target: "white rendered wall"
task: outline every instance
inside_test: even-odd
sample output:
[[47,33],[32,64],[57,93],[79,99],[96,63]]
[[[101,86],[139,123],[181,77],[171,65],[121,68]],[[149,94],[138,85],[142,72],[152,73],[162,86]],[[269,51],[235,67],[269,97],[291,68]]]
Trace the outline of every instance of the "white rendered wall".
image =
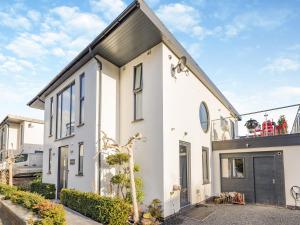
[[[191,180],[190,187],[190,199],[192,204],[202,201],[212,195],[211,184],[203,185],[202,174],[202,147],[208,147],[211,156],[211,127],[205,134],[201,127],[199,117],[199,110],[200,104],[203,100],[207,105],[211,121],[220,118],[220,116],[226,117],[230,116],[230,112],[200,81],[197,77],[190,72],[187,77],[185,73],[177,74],[176,72],[177,80],[171,76],[171,64],[177,65],[179,59],[163,44],[163,137],[164,135],[163,145],[164,197],[165,209],[164,207],[165,217],[172,214],[180,209],[180,196],[178,191],[172,198],[170,193],[173,189],[173,185],[180,185],[179,174],[179,141],[189,142],[191,144],[190,161]],[[210,166],[212,167],[213,163],[210,156]],[[172,202],[174,202],[175,207],[173,210]]]
[[[120,140],[122,144],[126,143],[129,137],[139,132],[144,136],[144,139],[136,144],[134,151],[135,161],[140,165],[141,169],[140,177],[144,180],[145,204],[149,204],[153,199],[157,198],[163,201],[163,136],[162,129],[163,125],[162,112],[162,44],[159,44],[143,54],[142,54],[121,68],[120,75]],[[134,122],[134,110],[133,86],[134,66],[143,63],[143,104],[142,108],[143,114],[143,120],[141,121]]]
[[231,150],[213,151],[213,159],[215,163],[214,166],[214,177],[213,181],[214,185],[214,195],[218,195],[221,191],[220,174],[220,154],[225,153],[232,153],[253,152],[277,151],[283,151],[284,175],[285,187],[285,191],[286,205],[294,206],[295,202],[290,193],[290,188],[293,186],[300,186],[300,178],[299,173],[300,169],[300,165],[299,161],[300,157],[300,146],[282,146],[278,147],[259,148],[237,149]]
[[[57,184],[58,154],[58,148],[62,146],[69,146],[69,159],[75,159],[75,165],[68,164],[69,168],[68,186],[71,188],[75,188],[84,191],[94,191],[95,183],[93,182],[95,175],[95,166],[96,162],[93,158],[95,154],[95,149],[96,137],[95,130],[96,106],[95,102],[96,84],[96,74],[97,66],[94,60],[86,64],[72,76],[64,82],[54,91],[45,98],[45,127],[44,138],[45,142],[44,146],[43,163],[43,182]],[[76,98],[75,109],[75,134],[74,136],[59,140],[55,140],[56,133],[55,129],[56,125],[56,110],[57,106],[56,103],[57,99],[56,97],[59,92],[75,80],[75,92]],[[79,100],[78,96],[79,92],[79,78],[82,73],[85,73],[85,83],[86,87],[85,100],[85,112],[84,125],[79,127]],[[84,154],[84,176],[76,176],[78,172],[78,146],[79,142],[84,142],[85,151]],[[50,116],[49,112],[50,108],[50,98],[53,97],[54,103],[53,136],[49,136],[49,128]],[[48,173],[48,165],[49,149],[52,149],[52,165],[51,174]]]
[[[69,161],[68,188],[74,188],[81,191],[98,192],[98,167],[96,153],[96,149],[98,142],[97,136],[98,116],[98,98],[100,95],[99,83],[100,79],[99,77],[98,66],[94,59],[86,64],[72,76],[46,97],[45,106],[45,135],[44,133],[45,142],[43,162],[43,181],[49,183],[57,184],[58,152],[58,148],[62,146],[69,146]],[[115,66],[102,58],[98,58],[102,61],[102,96],[103,106],[101,112],[102,120],[101,129],[106,130],[111,137],[118,139],[118,128],[119,124],[118,106],[118,91],[119,69]],[[58,140],[55,140],[56,114],[56,97],[59,92],[75,80],[75,133],[73,136]],[[84,125],[79,125],[79,103],[80,75],[85,73],[85,108]],[[78,176],[78,154],[80,141],[84,143],[84,151],[83,176]],[[50,108],[50,99],[52,96],[54,100],[53,136],[49,136]],[[52,149],[52,167],[51,174],[48,173],[48,166],[49,149]],[[70,159],[75,159],[75,165],[70,165]]]
[[10,150],[18,150],[19,146],[19,124],[14,123],[10,123],[9,125],[8,136],[8,142],[7,142],[8,144],[7,149]]
[[36,123],[26,121],[25,120],[23,124],[24,126],[24,137],[23,139],[25,144],[30,144],[43,145],[44,129],[44,124]]

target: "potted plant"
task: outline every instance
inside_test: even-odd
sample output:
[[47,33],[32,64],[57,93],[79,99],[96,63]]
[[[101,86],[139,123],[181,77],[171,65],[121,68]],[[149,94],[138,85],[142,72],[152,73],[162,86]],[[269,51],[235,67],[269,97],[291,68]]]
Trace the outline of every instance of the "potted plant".
[[278,120],[278,125],[276,127],[277,133],[280,134],[287,134],[287,130],[288,126],[287,121],[284,115],[281,115]]
[[256,128],[260,125],[259,124],[257,120],[250,118],[245,124],[246,128],[248,129],[249,133],[254,133]]

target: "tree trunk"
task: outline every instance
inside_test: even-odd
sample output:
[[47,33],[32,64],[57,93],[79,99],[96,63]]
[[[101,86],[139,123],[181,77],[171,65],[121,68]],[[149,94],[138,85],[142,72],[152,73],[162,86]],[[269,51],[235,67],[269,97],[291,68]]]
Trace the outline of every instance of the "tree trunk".
[[129,157],[129,162],[130,178],[131,194],[133,207],[134,215],[134,223],[138,223],[139,219],[138,206],[136,192],[136,188],[134,176],[134,167],[133,152],[132,148],[129,147],[128,149]]
[[8,186],[13,186],[13,165],[12,160],[13,159],[9,158],[8,163],[8,173],[9,179],[7,180],[9,180],[8,184],[10,185]]

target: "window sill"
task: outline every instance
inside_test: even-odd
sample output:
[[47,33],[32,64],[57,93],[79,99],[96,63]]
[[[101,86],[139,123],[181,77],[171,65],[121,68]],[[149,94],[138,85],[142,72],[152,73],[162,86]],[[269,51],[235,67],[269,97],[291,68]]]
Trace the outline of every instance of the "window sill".
[[48,172],[47,175],[51,175],[51,172]]
[[82,123],[77,125],[78,128],[84,126],[85,124],[86,123]]
[[77,174],[74,176],[81,177],[85,175],[82,174]]
[[206,185],[211,184],[210,181],[206,181],[208,182],[203,182],[203,185]]
[[132,121],[131,123],[135,123],[140,122],[145,120],[142,118],[141,119],[137,119]]
[[53,136],[53,135],[49,135],[48,138],[54,137]]
[[67,139],[75,136],[75,134],[74,134],[61,138],[55,140],[55,141],[59,141]]

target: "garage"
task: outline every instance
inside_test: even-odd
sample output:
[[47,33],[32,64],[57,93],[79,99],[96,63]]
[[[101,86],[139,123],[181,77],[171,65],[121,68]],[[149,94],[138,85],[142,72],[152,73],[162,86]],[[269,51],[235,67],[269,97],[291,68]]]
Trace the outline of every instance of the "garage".
[[232,153],[226,153],[220,154],[220,160],[221,192],[231,192],[235,191],[245,194],[245,199],[247,203],[251,203],[272,205],[285,206],[285,195],[284,176],[283,151],[268,151],[266,152],[254,152]]

